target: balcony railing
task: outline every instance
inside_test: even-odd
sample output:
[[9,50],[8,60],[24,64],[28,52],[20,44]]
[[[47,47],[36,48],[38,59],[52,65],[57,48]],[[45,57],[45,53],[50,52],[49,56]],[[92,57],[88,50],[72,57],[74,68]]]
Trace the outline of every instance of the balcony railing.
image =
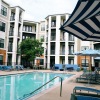
[[51,50],[51,55],[54,55],[55,54],[55,50]]
[[9,36],[13,36],[14,34],[14,32],[13,31],[9,31]]
[[46,29],[50,28],[49,27],[49,25],[46,25]]
[[20,37],[20,32],[18,32],[18,37]]
[[73,55],[74,51],[75,50],[69,50],[69,55]]
[[60,38],[60,41],[65,41],[65,38]]
[[20,18],[19,16],[19,22],[23,21],[22,20],[21,16]]
[[61,49],[60,54],[61,55],[65,55],[65,51],[62,51]]
[[74,41],[74,37],[73,36],[69,36],[69,41]]
[[51,24],[51,27],[56,27],[56,24]]
[[46,42],[48,42],[48,37],[46,37]]
[[14,16],[10,16],[10,21],[14,21],[15,19],[15,17]]
[[9,46],[8,47],[8,52],[12,52],[12,45],[11,45]]
[[55,36],[51,36],[51,41],[55,41],[56,39],[56,37]]

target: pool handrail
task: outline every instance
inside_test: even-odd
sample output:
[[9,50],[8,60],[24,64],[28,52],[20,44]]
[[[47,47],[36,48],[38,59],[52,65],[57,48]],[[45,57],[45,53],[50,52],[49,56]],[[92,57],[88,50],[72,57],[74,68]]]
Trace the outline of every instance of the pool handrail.
[[32,92],[27,94],[23,94],[25,95],[23,97],[18,99],[19,100],[24,100],[31,96],[33,94],[44,86],[46,85],[55,79],[59,77],[61,79],[60,92],[60,96],[62,96],[62,81],[63,81],[62,77],[58,76],[55,77],[47,82],[43,85],[38,88]]

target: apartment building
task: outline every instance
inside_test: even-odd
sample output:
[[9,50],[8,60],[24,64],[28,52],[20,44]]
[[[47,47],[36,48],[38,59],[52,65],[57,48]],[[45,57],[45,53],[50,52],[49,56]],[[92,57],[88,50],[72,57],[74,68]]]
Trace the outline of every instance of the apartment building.
[[[91,63],[93,66],[94,64],[93,57],[92,59],[92,63],[89,61],[91,61],[91,57],[89,56],[77,56],[77,64],[81,67],[89,67]],[[82,51],[88,49],[93,49],[94,47],[93,46],[93,42],[87,41],[80,41],[80,44],[79,51]]]
[[1,8],[0,11],[1,12],[0,15],[0,58],[1,63],[9,65],[14,65],[20,63],[20,54],[18,52],[18,46],[19,44],[22,40],[22,35],[23,19],[24,9],[22,9],[22,8],[18,6],[14,7],[10,7],[10,5],[5,2],[2,0],[1,0],[0,7]]
[[10,65],[14,66],[16,64],[20,64],[21,57],[20,56],[19,51],[18,53],[19,49],[18,51],[19,48],[18,47],[20,43],[22,40],[22,35],[23,21],[24,9],[20,8],[22,7],[17,6],[15,7],[10,7],[9,17],[10,15],[9,24],[9,30],[7,35],[8,39],[7,44],[8,42],[7,55],[7,64]]
[[9,4],[8,4],[2,0],[0,2],[0,64],[4,64],[4,62],[7,62],[7,37],[9,22]]
[[[38,22],[31,21],[27,20],[24,20],[23,23],[22,36],[22,41],[25,39],[29,38],[33,39],[37,39],[38,27]],[[32,66],[29,61],[28,63],[25,58],[24,60],[23,54],[21,57],[21,64],[25,66],[24,67],[30,66],[31,68]]]
[[[95,57],[94,60],[94,64],[97,68],[98,67],[100,66],[100,57]],[[100,50],[100,42],[93,42],[94,49],[99,50]]]
[[[36,21],[23,20],[23,18],[25,10],[22,8],[18,6],[12,7],[8,4],[2,0],[1,0],[0,7],[0,48],[0,64],[4,64],[11,65],[13,66],[17,64],[20,64],[25,61],[24,60],[20,55],[18,47],[21,41],[29,37],[34,39],[38,39],[42,42],[43,42],[44,51],[44,55],[38,58],[36,58],[35,62],[36,66],[38,62],[40,66],[44,66],[45,68],[49,68],[53,66],[53,64],[79,64],[80,66],[84,66],[84,62],[85,57],[82,56],[80,57],[72,54],[75,52],[80,51],[84,49],[90,48],[96,48],[100,47],[100,43],[96,43],[90,42],[82,41],[79,39],[70,34],[67,33],[60,30],[59,29],[62,24],[69,18],[70,14],[67,13],[63,14],[59,14],[49,15],[43,20],[45,21],[35,22]],[[86,57],[87,66],[89,64],[90,58],[88,57]]]
[[55,64],[77,64],[77,57],[74,55],[72,54],[77,51],[79,47],[79,45],[78,45],[80,40],[72,35],[67,33],[60,30],[59,29],[62,24],[67,20],[70,15],[67,13],[65,14],[60,14],[50,15],[45,18],[46,24],[46,38],[45,36],[46,40],[45,39],[46,43],[45,58],[45,64],[47,65],[44,65],[48,68],[52,67],[54,63]]

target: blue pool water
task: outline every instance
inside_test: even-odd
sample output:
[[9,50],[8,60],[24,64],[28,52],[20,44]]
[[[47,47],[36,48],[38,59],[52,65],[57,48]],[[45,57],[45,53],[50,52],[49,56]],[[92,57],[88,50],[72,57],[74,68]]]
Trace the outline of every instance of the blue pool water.
[[[19,74],[4,76],[0,76],[0,100],[19,100],[19,98],[22,98],[26,95],[24,94],[28,94],[32,92],[47,82],[57,76],[59,76],[63,78],[63,80],[68,78],[72,76],[72,74],[64,74],[50,73],[34,72],[33,73],[29,73]],[[31,96],[36,94],[46,89],[47,89],[56,84],[59,82],[60,82],[60,78],[57,78],[51,82],[38,91],[34,94],[31,95]]]

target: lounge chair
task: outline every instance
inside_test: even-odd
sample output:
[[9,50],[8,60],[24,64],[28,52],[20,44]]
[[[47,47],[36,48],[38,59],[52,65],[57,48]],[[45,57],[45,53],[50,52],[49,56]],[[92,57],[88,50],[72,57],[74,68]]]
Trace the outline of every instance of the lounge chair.
[[100,100],[100,98],[98,97],[89,96],[77,95],[71,94],[71,99],[69,100]]
[[94,93],[98,95],[100,95],[100,90],[98,90],[93,88],[83,87],[77,86],[73,89],[73,93],[77,93],[77,90],[83,91],[87,91],[89,93],[90,92]]
[[81,75],[79,76],[81,77],[76,78],[76,82],[87,82],[88,81],[90,83],[96,83],[100,84],[100,74],[93,72],[86,72]]
[[23,70],[24,68],[24,66],[22,65],[16,65],[16,70]]
[[12,70],[12,67],[11,66],[1,65],[0,66],[0,70],[4,70],[2,71],[8,70],[6,71],[10,70],[8,71]]
[[5,70],[7,70],[11,71],[12,70],[12,66],[5,66],[5,68],[4,66]]

